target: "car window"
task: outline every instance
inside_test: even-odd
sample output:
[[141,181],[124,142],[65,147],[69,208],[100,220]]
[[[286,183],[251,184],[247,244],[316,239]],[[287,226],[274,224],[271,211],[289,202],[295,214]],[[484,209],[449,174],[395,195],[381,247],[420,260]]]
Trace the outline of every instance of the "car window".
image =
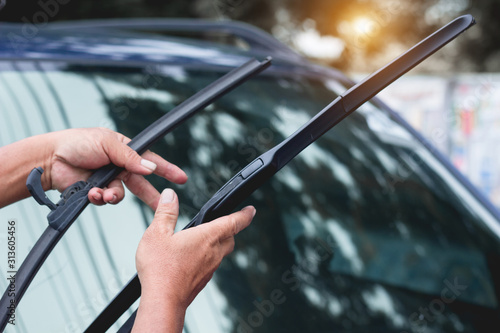
[[[224,260],[213,279],[187,311],[185,332],[270,332],[347,331],[416,332],[420,330],[455,332],[478,332],[485,325],[498,324],[498,271],[495,267],[499,255],[498,222],[450,173],[423,145],[384,111],[368,103],[305,150],[244,203],[256,205],[258,214],[250,227],[237,236],[235,251]],[[1,145],[27,136],[68,127],[106,126],[133,137],[149,124],[222,74],[217,71],[177,65],[129,68],[42,63],[4,63],[0,75]],[[149,178],[157,188],[174,187],[181,203],[179,228],[186,224],[213,193],[241,168],[294,131],[337,96],[344,89],[326,75],[322,78],[271,70],[248,82],[210,106],[156,144],[153,150],[183,168],[191,178],[186,185],[177,186],[155,177]],[[38,275],[18,308],[20,329],[61,332],[84,329],[134,273],[134,250],[153,214],[128,193],[126,201],[115,207],[89,207],[65,236]],[[21,227],[19,257],[25,254],[45,227],[47,211],[29,199],[1,210],[2,219],[16,217]]]

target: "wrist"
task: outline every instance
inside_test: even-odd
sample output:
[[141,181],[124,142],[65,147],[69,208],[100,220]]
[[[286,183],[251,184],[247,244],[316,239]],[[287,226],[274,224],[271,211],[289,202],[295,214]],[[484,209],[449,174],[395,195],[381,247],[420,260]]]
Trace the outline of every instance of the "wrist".
[[181,288],[173,288],[169,287],[169,284],[164,281],[159,281],[155,280],[145,281],[144,277],[140,276],[141,286],[141,298],[145,298],[146,300],[160,304],[165,307],[169,307],[173,308],[186,310],[189,304],[185,298],[179,292]]
[[58,132],[53,132],[34,137],[31,139],[37,140],[40,148],[40,152],[39,161],[37,166],[42,167],[44,171],[41,178],[42,186],[45,191],[53,189],[52,182],[52,167],[54,163],[55,159],[55,148],[58,138],[57,139]]
[[186,310],[187,308],[174,299],[170,298],[157,290],[142,290],[140,302],[135,321],[133,332],[174,332],[172,333],[182,332]]
[[57,143],[60,138],[58,138],[58,132],[54,132],[52,133],[47,133],[45,137],[44,136],[44,141],[46,145],[44,150],[42,163],[41,165],[44,171],[42,177],[42,186],[45,191],[54,189],[54,186],[52,184],[52,167],[56,159],[56,147]]
[[29,193],[26,187],[26,179],[33,168],[40,167],[44,168],[44,172],[41,179],[44,190],[50,189],[52,184],[50,174],[52,157],[54,150],[54,135],[50,133],[24,139],[0,148],[0,158],[3,162],[0,166],[0,207],[4,206],[29,196]]

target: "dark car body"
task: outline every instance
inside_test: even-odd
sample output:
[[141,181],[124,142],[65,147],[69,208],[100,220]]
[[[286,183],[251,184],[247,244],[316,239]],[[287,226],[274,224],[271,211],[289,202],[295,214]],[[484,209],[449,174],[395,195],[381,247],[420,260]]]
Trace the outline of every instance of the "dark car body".
[[[499,325],[500,269],[500,218],[498,212],[430,144],[380,101],[375,99],[361,108],[304,151],[244,203],[256,205],[258,214],[251,226],[237,237],[235,251],[225,259],[209,284],[187,310],[185,332],[486,332]],[[55,24],[45,26],[0,24],[0,141],[2,146],[28,136],[74,127],[109,127],[131,137],[197,91],[251,57],[273,57],[273,66],[199,113],[151,149],[183,168],[191,179],[182,187],[151,176],[150,180],[159,190],[172,186],[179,195],[181,212],[178,227],[185,225],[220,186],[253,159],[285,138],[352,84],[341,72],[310,63],[261,31],[241,24],[170,20],[126,20]],[[9,325],[6,331],[69,332],[84,330],[134,273],[134,254],[140,238],[154,214],[130,194],[117,206],[87,208],[58,245],[36,277],[16,312],[16,326]],[[1,220],[17,220],[19,240],[18,261],[23,258],[45,228],[47,209],[28,199],[0,210]],[[114,330],[135,310],[136,304],[113,326]],[[7,285],[4,268],[0,274],[2,288]]]

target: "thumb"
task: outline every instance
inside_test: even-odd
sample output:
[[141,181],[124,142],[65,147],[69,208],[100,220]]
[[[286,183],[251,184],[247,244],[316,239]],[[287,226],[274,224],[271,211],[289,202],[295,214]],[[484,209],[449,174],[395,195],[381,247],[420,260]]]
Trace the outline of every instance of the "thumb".
[[169,235],[173,235],[174,231],[178,217],[179,209],[179,205],[177,196],[175,192],[171,189],[168,188],[163,190],[161,194],[157,209],[152,223],[158,225],[156,226]]

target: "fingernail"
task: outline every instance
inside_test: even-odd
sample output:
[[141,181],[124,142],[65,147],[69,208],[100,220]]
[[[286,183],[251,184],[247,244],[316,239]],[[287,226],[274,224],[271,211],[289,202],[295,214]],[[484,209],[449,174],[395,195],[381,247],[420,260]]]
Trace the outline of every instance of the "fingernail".
[[256,209],[252,206],[248,206],[243,209],[252,209],[252,218],[254,217],[256,213]]
[[161,203],[164,204],[173,202],[175,194],[173,190],[169,188],[165,189],[164,189],[161,195],[160,200]]
[[112,199],[108,201],[109,204],[113,204],[116,203],[117,198],[116,195],[113,195]]
[[145,159],[141,159],[141,165],[148,169],[148,170],[153,172],[157,167],[157,165],[153,162]]
[[102,195],[99,193],[95,193],[93,196],[94,200],[98,201],[102,200]]

